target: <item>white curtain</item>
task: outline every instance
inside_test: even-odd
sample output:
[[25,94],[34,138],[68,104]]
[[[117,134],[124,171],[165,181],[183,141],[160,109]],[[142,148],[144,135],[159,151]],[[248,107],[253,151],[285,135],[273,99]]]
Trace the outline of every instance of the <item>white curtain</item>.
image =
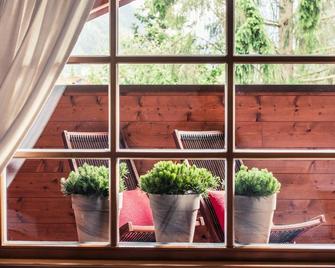
[[0,0],[0,172],[4,168],[22,141],[25,134],[34,121],[50,93],[56,80],[66,62],[93,5],[94,0]]

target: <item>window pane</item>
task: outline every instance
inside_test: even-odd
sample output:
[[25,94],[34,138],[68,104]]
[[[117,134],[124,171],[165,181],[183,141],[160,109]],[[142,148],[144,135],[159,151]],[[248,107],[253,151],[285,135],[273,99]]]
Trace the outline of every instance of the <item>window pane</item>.
[[200,85],[223,84],[225,83],[225,69],[224,65],[212,64],[119,64],[119,81],[120,85],[148,85],[146,84],[155,85],[173,85],[177,84],[192,85]]
[[236,18],[235,23],[236,27],[235,34],[236,43],[235,50],[237,54],[290,55],[334,55],[335,50],[334,41],[335,32],[334,19],[335,4],[332,0],[311,1],[289,0],[261,0],[257,1],[245,0],[237,0],[235,7]]
[[[130,242],[137,242],[134,246],[142,245],[138,242],[145,243],[153,242],[168,243],[187,243],[191,242],[194,246],[198,243],[224,243],[225,214],[224,205],[225,195],[224,191],[225,187],[225,160],[188,160],[182,170],[180,166],[183,160],[172,160],[123,159],[120,161],[127,164],[129,174],[124,181],[128,188],[123,193],[123,205],[120,214],[120,243],[124,245],[131,245]],[[183,173],[188,171],[189,165],[194,165],[199,168],[206,168],[208,177],[205,178],[203,173],[202,182],[206,182],[210,191],[199,199],[199,193],[205,184],[200,184],[199,177],[193,176],[188,176]],[[135,226],[133,232],[125,227],[130,223]],[[186,176],[173,178],[176,173],[185,175]],[[141,189],[136,188],[137,181],[140,181]],[[213,206],[217,214],[213,214]],[[177,173],[172,172],[173,167]],[[147,233],[142,231],[147,229]],[[185,182],[186,177],[189,181]],[[183,203],[183,209],[180,209]],[[160,210],[162,214],[157,213]],[[154,175],[155,179],[151,180]],[[216,230],[213,226],[217,226]]]
[[[148,148],[174,149],[178,148],[193,149],[224,149],[224,65],[195,65],[120,65],[120,124],[123,140],[120,144],[121,148]],[[185,137],[191,136],[197,139],[190,143],[182,138],[174,139],[178,132]],[[211,131],[211,136],[206,135],[205,131]]]
[[64,67],[57,81],[56,80],[56,84],[62,85],[81,84],[99,84],[99,85],[103,84],[107,85],[109,82],[109,69],[108,65],[100,64],[69,64]]
[[290,85],[294,84],[311,85],[331,85],[335,83],[335,64],[237,64],[235,68],[235,73],[236,83],[245,85],[250,84],[281,84]]
[[[13,159],[7,167],[6,171],[7,193],[7,220],[6,218],[7,228],[6,233],[8,241],[32,241],[93,242],[108,242],[109,222],[108,191],[107,191],[109,176],[108,171],[109,161],[104,159]],[[86,163],[91,165],[90,169],[85,167],[86,173],[91,177],[91,185],[88,184],[84,177],[79,178],[73,174],[71,180],[75,183],[66,185],[67,194],[73,193],[76,195],[66,195],[61,190],[61,178],[68,178],[70,171],[79,169]],[[101,185],[93,189],[92,185],[97,173],[100,175]],[[87,194],[96,192],[96,196],[85,197],[84,192]],[[86,192],[84,190],[87,185]]]
[[265,65],[236,65],[237,81],[241,83],[236,85],[236,148],[279,149],[335,149],[333,136],[335,125],[334,107],[335,95],[335,89],[333,85],[333,73],[334,65],[327,64],[319,65],[315,64],[298,65],[284,64],[280,65],[269,64]]
[[[248,172],[244,170],[236,174],[235,183],[235,234],[236,242],[241,244],[262,243],[266,243],[269,237],[269,243],[279,243],[284,244],[288,243],[305,244],[334,244],[334,203],[335,199],[334,194],[334,168],[335,160],[291,160],[243,160],[243,164],[249,167]],[[265,182],[271,175],[263,171],[262,174],[258,171],[250,171],[254,167],[260,169],[266,168],[278,180],[281,185],[280,190],[275,197],[271,189],[278,189],[275,187],[271,187]],[[263,197],[266,193],[268,197]]]
[[184,0],[178,1],[164,1],[159,3],[152,0],[136,0],[120,7],[119,12],[119,53],[123,55],[195,55],[220,55],[225,54],[225,0],[197,1]]
[[108,149],[108,111],[109,107],[108,92],[108,80],[109,72],[108,65],[67,65],[64,69],[62,82],[55,86],[44,106],[21,144],[21,148],[27,149],[36,148],[57,148],[65,149],[69,148],[76,149]]
[[71,55],[109,55],[109,21],[108,0],[96,0],[94,5],[87,20],[71,53]]

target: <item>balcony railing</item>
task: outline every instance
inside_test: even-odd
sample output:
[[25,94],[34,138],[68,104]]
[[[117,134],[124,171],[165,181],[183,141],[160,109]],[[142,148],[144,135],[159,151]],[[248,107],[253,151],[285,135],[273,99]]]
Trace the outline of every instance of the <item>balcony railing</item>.
[[[335,148],[335,86],[305,85],[254,85],[236,87],[236,148],[317,149]],[[174,129],[187,130],[224,130],[224,86],[205,86],[195,85],[175,86],[132,85],[120,87],[120,129],[124,132],[129,148],[176,148],[172,133]],[[60,190],[59,179],[67,175],[70,170],[67,160],[27,160],[16,165],[8,165],[12,181],[8,188],[8,240],[39,240],[73,241],[77,239],[73,212],[70,199],[63,196]],[[307,233],[299,239],[299,243],[333,243],[335,235],[334,209],[335,201],[335,160],[303,160],[299,161],[279,160],[248,160],[245,164],[271,170],[282,183],[282,190],[278,197],[278,203],[274,219],[275,224],[286,224],[304,221],[320,214],[324,214],[327,222],[316,230]],[[31,142],[24,143],[25,147],[46,148],[64,148],[62,137],[63,130],[74,131],[108,131],[108,86],[84,85],[72,85],[66,87],[63,93],[51,100],[45,111],[41,113],[39,119],[27,137]],[[136,166],[139,173],[143,175],[151,166],[153,162],[137,160]]]

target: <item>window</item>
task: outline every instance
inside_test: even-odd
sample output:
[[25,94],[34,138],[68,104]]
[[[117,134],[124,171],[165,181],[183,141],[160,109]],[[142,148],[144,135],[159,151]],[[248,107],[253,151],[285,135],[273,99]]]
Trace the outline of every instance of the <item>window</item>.
[[[7,226],[17,219],[17,215],[6,214],[2,225],[3,249],[14,254],[18,251],[22,257],[33,256],[31,249],[39,245],[45,256],[112,258],[167,258],[185,260],[200,260],[204,258],[216,260],[334,260],[334,252],[331,223],[322,229],[326,238],[321,244],[316,235],[296,245],[268,244],[258,244],[254,241],[247,245],[236,243],[234,235],[234,181],[236,160],[242,160],[247,165],[265,167],[283,176],[283,186],[291,185],[283,190],[287,199],[280,201],[277,222],[282,224],[291,207],[298,206],[302,212],[294,215],[297,223],[315,215],[307,212],[311,205],[316,212],[328,209],[332,213],[333,195],[332,162],[335,158],[332,135],[323,133],[323,129],[333,126],[332,102],[328,99],[332,94],[334,57],[330,47],[333,42],[326,34],[331,25],[313,21],[314,26],[307,27],[301,19],[298,25],[292,14],[305,14],[310,11],[307,1],[274,1],[229,0],[203,1],[168,1],[170,6],[148,5],[149,1],[121,1],[110,1],[109,34],[102,30],[98,47],[89,47],[83,51],[77,45],[75,51],[81,55],[72,55],[59,83],[84,84],[81,88],[69,87],[72,91],[68,99],[76,107],[71,110],[65,110],[66,102],[62,103],[60,110],[63,114],[52,126],[61,133],[65,128],[67,119],[74,109],[82,115],[82,124],[88,124],[97,132],[108,132],[107,146],[96,146],[64,150],[61,143],[54,147],[41,143],[35,148],[23,147],[14,155],[13,166],[22,164],[23,160],[36,167],[42,163],[49,163],[41,170],[62,169],[64,177],[70,170],[60,168],[73,159],[96,159],[109,162],[110,171],[109,236],[91,243],[74,243],[75,237],[69,234],[67,243],[63,240],[66,227],[44,230],[50,233],[42,244],[35,234],[35,242],[30,241],[34,234],[25,237],[6,230]],[[210,161],[214,165],[223,165],[226,191],[225,207],[224,238],[217,243],[167,244],[119,242],[118,210],[119,162],[136,162],[141,175],[160,159],[199,161]],[[220,130],[224,134],[222,146],[208,149],[194,148],[183,150],[177,148],[172,136],[173,130]],[[7,197],[3,189],[2,208],[6,212],[6,206],[21,207],[17,200],[27,193],[25,188],[16,187]],[[57,207],[42,199],[55,193],[42,186],[43,194],[33,201],[42,204],[53,222],[61,220],[49,211],[57,211]],[[279,26],[283,17],[281,4],[296,3],[286,8],[289,25],[283,33]],[[330,8],[334,9],[332,1],[324,0],[316,9],[327,18]],[[87,99],[75,95],[79,92],[88,92],[88,84],[93,84],[100,93]],[[92,101],[100,106],[99,119],[93,119],[88,106]],[[35,175],[34,180],[24,182],[32,189],[37,189],[44,176]],[[307,192],[300,191],[304,173],[309,177]],[[104,16],[91,31],[100,34],[99,30],[106,21]],[[20,214],[22,228],[28,228],[30,219]],[[291,32],[296,34],[283,45],[280,38]],[[320,103],[316,104],[310,97],[321,91]],[[284,87],[289,94],[282,96],[276,91],[283,92],[280,86]],[[294,94],[286,88],[290,85],[296,85]],[[110,42],[107,54],[105,44],[108,34]],[[306,113],[315,117],[310,123],[306,118]],[[310,194],[315,205],[306,204]],[[317,44],[321,41],[328,45],[319,49]],[[73,217],[68,217],[68,223],[73,228]],[[311,86],[321,83],[320,87],[313,91]],[[328,202],[318,201],[318,193]],[[78,40],[89,40],[93,36],[86,36]],[[70,205],[63,200],[58,206]],[[248,91],[253,90],[253,94],[243,97]],[[123,134],[127,142],[127,146],[122,142]],[[284,167],[291,171],[285,176]],[[318,181],[313,181],[314,176],[319,176]],[[190,2],[195,6],[187,9]],[[57,122],[65,122],[61,127]],[[269,94],[258,94],[265,91]]]

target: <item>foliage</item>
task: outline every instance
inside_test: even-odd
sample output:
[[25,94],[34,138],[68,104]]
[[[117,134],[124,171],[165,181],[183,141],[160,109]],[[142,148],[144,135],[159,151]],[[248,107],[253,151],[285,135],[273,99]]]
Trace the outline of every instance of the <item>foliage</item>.
[[[78,171],[71,171],[67,179],[63,178],[61,180],[61,191],[66,195],[76,194],[87,195],[87,196],[92,195],[107,197],[109,194],[109,169],[104,166],[96,166],[88,165],[86,162],[83,166],[78,168]],[[126,189],[124,181],[128,173],[127,167],[125,163],[121,163],[119,167],[120,180],[119,191],[121,192]]]
[[303,30],[306,31],[312,31],[316,29],[320,18],[321,0],[302,0],[300,1],[299,10],[299,21]]
[[245,16],[245,21],[238,29],[236,33],[236,52],[239,54],[268,54],[271,50],[271,45],[269,40],[266,34],[264,25],[264,21],[260,13],[253,0],[239,0],[238,3],[241,12],[243,12]]
[[[268,54],[272,52],[272,49],[270,41],[266,33],[264,25],[264,21],[258,9],[253,0],[238,0],[238,6],[245,17],[245,21],[238,28],[236,35],[236,50],[237,54],[245,55],[246,54]],[[236,77],[239,83],[248,83],[255,71],[255,66],[253,65],[244,64],[236,66]],[[269,75],[269,65],[261,65],[261,69],[268,78]]]
[[119,192],[122,192],[128,189],[126,187],[125,181],[129,172],[127,166],[125,162],[121,162],[119,165]]
[[321,4],[321,0],[300,0],[298,12],[298,26],[300,31],[298,31],[300,37],[298,41],[299,42],[299,46],[302,51],[306,53],[312,53],[315,48],[318,44],[317,39],[315,35],[316,30],[320,20]]
[[[236,45],[236,54],[276,54],[280,55],[289,54],[301,55],[306,54],[334,54],[333,37],[335,33],[333,25],[335,2],[331,0],[241,0],[237,0],[235,5]],[[142,5],[135,10],[136,21],[133,26],[130,33],[126,31],[120,31],[120,54],[137,55],[222,55],[226,53],[225,36],[226,28],[225,0],[212,0],[209,5],[207,0],[144,0]],[[215,84],[224,82],[224,65],[204,64],[190,64],[186,65],[176,64],[140,64],[120,65],[119,80],[121,84]],[[236,83],[248,84],[255,83],[333,83],[335,70],[332,65],[323,66],[315,64],[311,67],[268,64],[237,64],[236,69]],[[91,75],[89,79],[96,82],[104,82]],[[283,11],[282,6],[290,7]]]
[[104,84],[108,84],[109,82],[109,66],[107,65],[102,65],[100,68],[100,65],[97,69],[94,65],[89,67],[89,70],[87,75],[87,79],[90,84],[100,84],[98,85]]
[[143,64],[141,65],[121,65],[119,68],[121,80],[122,84],[157,84],[162,85],[185,84],[222,84],[224,81],[224,65],[203,65],[185,64],[163,65],[153,65]]
[[182,163],[175,163],[171,161],[161,161],[156,163],[153,168],[141,177],[140,187],[144,191],[151,194],[202,194],[206,193],[208,189],[215,189],[218,185],[218,177],[212,175],[207,169],[201,168],[197,168],[195,165],[189,166],[186,162]]
[[150,51],[150,54],[188,54],[196,51],[195,36],[191,31],[183,34],[181,30],[187,20],[186,16],[174,10],[174,0],[146,0],[141,8],[135,12],[135,16],[138,22],[133,25],[133,39],[129,45],[121,44],[127,48],[127,53],[146,54]]
[[[207,1],[181,0],[177,1],[173,0],[145,0],[143,5],[134,13],[137,21],[132,28],[133,34],[128,38],[122,37],[121,47],[122,53],[136,55],[144,55],[149,53],[153,55],[191,55],[211,53],[215,51],[220,54],[225,53],[221,45],[217,45],[223,42],[220,38],[218,42],[211,43],[199,37],[198,29],[195,27],[199,23],[198,19],[201,15],[203,10],[215,7],[208,7]],[[192,64],[183,65],[179,64],[149,65],[120,65],[120,84],[212,84],[223,83],[225,75],[223,65],[203,64]],[[211,38],[215,38],[216,35],[221,38],[224,36],[223,26],[217,27],[222,23],[212,21],[205,26],[211,33]],[[219,5],[223,6],[223,0],[213,0],[215,6]]]
[[235,195],[252,196],[269,196],[275,193],[279,192],[281,185],[279,181],[273,176],[273,174],[266,169],[262,169],[260,170],[256,168],[249,169],[246,166],[242,165],[239,171],[236,175],[235,180]]

